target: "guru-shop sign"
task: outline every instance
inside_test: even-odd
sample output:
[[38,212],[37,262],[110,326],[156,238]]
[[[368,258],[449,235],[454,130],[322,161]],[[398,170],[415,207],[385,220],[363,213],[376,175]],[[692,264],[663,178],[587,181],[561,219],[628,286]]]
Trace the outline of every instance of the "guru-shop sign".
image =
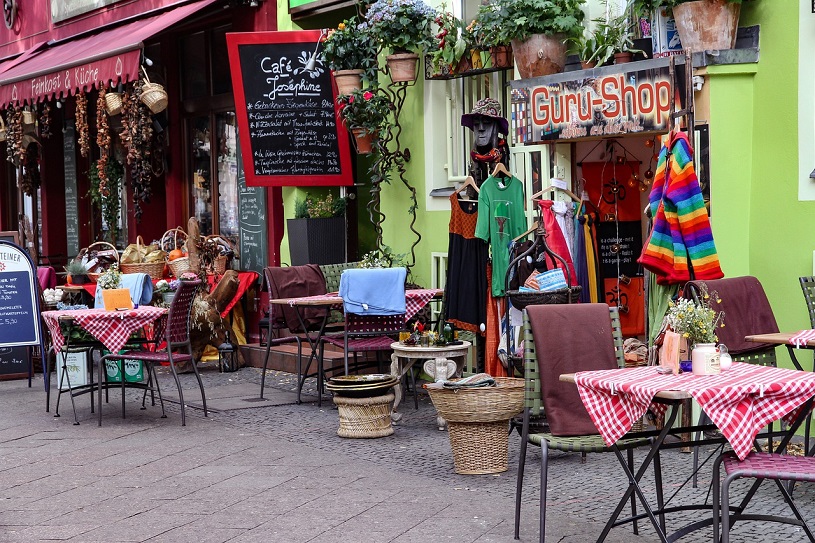
[[[674,109],[678,110],[683,107],[685,94],[683,85],[672,86],[668,61],[663,60],[635,63],[630,66],[648,64],[649,68],[619,72],[620,65],[578,72],[586,76],[578,79],[569,78],[567,74],[544,78],[514,82],[512,91],[513,127],[516,143],[521,143],[609,136],[633,133],[668,131],[672,94],[675,101]],[[677,65],[675,81],[684,82],[684,65]]]

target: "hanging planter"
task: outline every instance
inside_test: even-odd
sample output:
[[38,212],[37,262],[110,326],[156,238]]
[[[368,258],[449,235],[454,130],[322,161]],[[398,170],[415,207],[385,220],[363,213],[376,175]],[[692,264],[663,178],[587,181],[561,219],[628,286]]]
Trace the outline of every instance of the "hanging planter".
[[558,33],[549,35],[541,34],[534,34],[523,40],[512,40],[512,48],[514,56],[515,64],[522,78],[526,79],[559,73],[563,72],[566,63],[567,51],[567,43],[565,34]]
[[351,94],[354,90],[358,90],[362,88],[362,79],[363,69],[351,69],[349,70],[338,70],[333,72],[335,81],[337,86],[338,94]]
[[375,134],[367,132],[362,128],[355,128],[351,130],[354,136],[356,149],[358,154],[370,154],[373,149],[373,142]]
[[386,57],[386,61],[392,82],[412,82],[416,80],[417,76],[417,68],[419,55],[414,53],[394,53]]
[[733,49],[735,45],[741,4],[724,0],[697,0],[680,4],[673,7],[673,12],[679,37],[683,47],[692,51],[719,50]]

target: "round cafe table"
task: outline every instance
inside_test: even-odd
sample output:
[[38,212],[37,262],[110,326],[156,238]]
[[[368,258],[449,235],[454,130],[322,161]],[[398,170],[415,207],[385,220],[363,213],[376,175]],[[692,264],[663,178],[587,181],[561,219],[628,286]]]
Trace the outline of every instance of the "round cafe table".
[[[463,340],[461,344],[442,346],[430,346],[426,347],[405,345],[398,341],[393,343],[390,347],[393,351],[391,358],[391,374],[397,376],[400,380],[418,360],[438,360],[437,368],[446,367],[446,360],[455,361],[456,367],[455,375],[460,377],[471,343]],[[397,412],[397,408],[403,397],[402,385],[398,384],[394,387],[395,395],[392,417],[392,422],[398,422],[403,414]],[[438,373],[434,376],[436,380],[445,380],[453,375],[442,375]],[[445,422],[439,417],[439,425],[442,430]]]

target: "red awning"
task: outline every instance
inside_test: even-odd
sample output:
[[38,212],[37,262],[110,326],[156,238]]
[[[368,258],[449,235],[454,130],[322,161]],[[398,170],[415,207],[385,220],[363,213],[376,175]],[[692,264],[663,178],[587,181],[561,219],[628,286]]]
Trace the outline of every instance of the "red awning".
[[141,19],[62,43],[52,45],[38,46],[0,67],[0,107],[13,103],[29,103],[47,99],[55,95],[59,97],[82,90],[86,90],[109,83],[126,82],[138,79],[142,42],[209,5],[217,0],[198,0],[151,17]]

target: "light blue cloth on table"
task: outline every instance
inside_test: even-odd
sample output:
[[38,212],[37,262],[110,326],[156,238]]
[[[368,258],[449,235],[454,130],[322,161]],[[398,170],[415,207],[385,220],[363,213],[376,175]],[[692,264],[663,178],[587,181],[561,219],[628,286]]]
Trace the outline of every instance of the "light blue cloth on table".
[[[119,286],[118,288],[127,288],[130,292],[131,299],[134,305],[147,305],[152,301],[153,293],[153,284],[151,278],[148,274],[140,273],[122,274]],[[102,296],[103,289],[96,287],[94,308],[104,308],[104,302]]]
[[363,315],[376,315],[380,316],[405,314],[406,310],[405,290],[406,268],[362,269],[358,268],[343,271],[340,279],[339,294],[343,300],[345,312]]

